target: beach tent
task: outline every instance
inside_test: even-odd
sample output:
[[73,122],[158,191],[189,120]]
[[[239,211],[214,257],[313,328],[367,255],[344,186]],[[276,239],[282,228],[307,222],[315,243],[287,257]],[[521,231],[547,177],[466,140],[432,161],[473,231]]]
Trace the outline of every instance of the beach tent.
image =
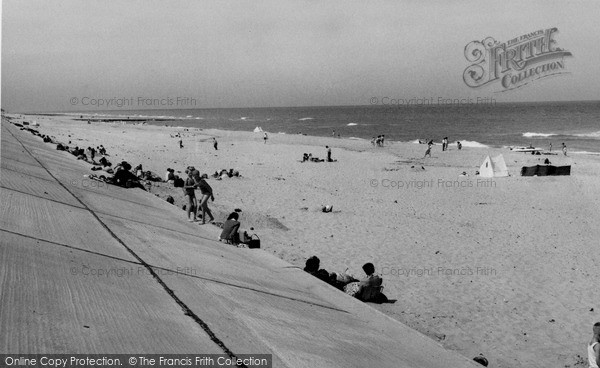
[[480,167],[479,171],[479,175],[483,177],[505,177],[509,175],[508,170],[506,164],[502,155],[499,155],[493,158],[488,155]]
[[263,132],[262,128],[257,126],[254,130],[253,132]]

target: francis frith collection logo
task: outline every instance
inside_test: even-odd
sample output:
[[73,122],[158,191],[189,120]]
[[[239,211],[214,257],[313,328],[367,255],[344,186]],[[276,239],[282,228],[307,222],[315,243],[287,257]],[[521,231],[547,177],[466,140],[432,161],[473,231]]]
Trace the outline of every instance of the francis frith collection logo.
[[476,88],[495,83],[499,83],[502,91],[516,89],[536,80],[560,74],[567,74],[564,58],[573,55],[568,51],[557,47],[555,37],[558,32],[557,27],[539,30],[519,36],[502,43],[489,36],[481,41],[473,41],[466,45],[464,52],[466,58],[471,64],[464,70],[463,80],[469,87]]

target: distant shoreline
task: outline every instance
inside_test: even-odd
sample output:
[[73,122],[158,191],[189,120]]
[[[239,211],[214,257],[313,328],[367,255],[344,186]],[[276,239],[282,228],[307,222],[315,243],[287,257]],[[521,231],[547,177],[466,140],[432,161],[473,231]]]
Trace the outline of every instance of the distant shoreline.
[[[26,116],[64,117],[74,121],[136,124],[145,123],[156,126],[166,126],[183,129],[195,128],[202,129],[213,129],[238,132],[252,132],[254,125],[247,130],[236,126],[232,127],[226,125],[201,127],[196,125],[206,120],[202,118],[186,116],[182,117],[159,115],[142,115],[138,114],[126,115],[119,115],[111,114],[111,110],[101,112],[83,112],[47,113],[19,114]],[[560,134],[533,133],[525,132],[522,141],[534,142],[533,146],[547,152],[546,141],[554,139],[556,143],[554,150],[559,153]],[[485,143],[478,141],[462,139],[461,142],[465,148],[507,149],[529,146],[522,143],[498,144]],[[270,134],[300,135],[317,138],[331,138],[330,134],[319,134],[296,132],[274,131],[264,130]],[[582,155],[600,155],[600,152],[583,149],[573,150],[570,146],[569,154]],[[388,137],[385,142],[392,142],[418,144],[418,141],[426,139],[425,137],[416,137],[406,140],[396,140]],[[344,135],[341,139],[362,140],[369,141],[370,139],[365,137]],[[238,120],[249,123],[253,121],[260,126],[262,121],[247,120],[243,117]],[[450,146],[456,145],[457,140],[450,140]],[[298,121],[313,120],[313,118],[302,118]],[[434,140],[434,144],[441,145],[441,141]],[[185,111],[185,109],[170,109],[174,111]],[[144,110],[149,112],[162,110]],[[357,125],[349,122],[350,126]],[[127,112],[136,110],[123,110]]]

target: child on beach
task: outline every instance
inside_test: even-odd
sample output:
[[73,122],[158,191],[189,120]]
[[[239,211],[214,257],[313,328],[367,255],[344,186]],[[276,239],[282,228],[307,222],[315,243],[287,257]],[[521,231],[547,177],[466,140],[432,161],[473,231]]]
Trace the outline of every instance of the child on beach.
[[208,183],[203,179],[205,178],[200,177],[199,173],[196,169],[194,172],[194,180],[197,186],[200,190],[202,195],[199,206],[198,211],[202,208],[202,223],[205,224],[206,222],[206,217],[207,213],[210,218],[209,222],[214,221],[214,217],[208,207],[208,201],[210,197],[214,202],[214,197],[212,189]]
[[213,145],[215,150],[218,150],[218,143],[215,137],[213,137]]
[[[187,216],[189,222],[193,222],[197,221],[196,214],[197,201],[195,195],[196,182],[193,177],[193,172],[194,170],[192,166],[186,170],[188,177],[185,182],[183,187],[183,191],[188,200],[188,203],[186,207]],[[194,214],[193,215],[193,219],[190,218],[190,213]]]
[[431,145],[429,145],[425,153],[424,158],[428,156],[431,157]]
[[565,144],[566,143],[562,143],[562,151],[565,157],[566,155],[567,157],[567,148]]
[[268,138],[268,136],[266,132],[264,134],[263,140],[264,138],[264,142],[266,145]]
[[593,335],[591,340],[587,347],[589,364],[589,368],[599,368],[600,362],[600,322],[598,322],[593,325]]

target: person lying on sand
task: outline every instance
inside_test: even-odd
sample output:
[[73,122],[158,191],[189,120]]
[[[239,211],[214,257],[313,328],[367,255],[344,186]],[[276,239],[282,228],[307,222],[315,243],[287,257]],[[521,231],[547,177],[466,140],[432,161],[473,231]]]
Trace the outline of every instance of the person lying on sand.
[[334,272],[330,273],[324,269],[320,269],[320,260],[317,256],[313,256],[308,258],[305,265],[304,271],[333,286],[341,291],[344,291],[344,287],[349,283],[358,281],[352,275],[348,275],[347,272],[342,273],[338,273]]
[[320,269],[320,259],[316,256],[312,256],[306,260],[304,271],[316,277],[325,282],[330,283],[331,281],[331,276],[329,272],[323,269]]
[[132,167],[125,161],[115,167],[114,174],[112,177],[105,177],[104,175],[98,176],[94,175],[90,175],[90,179],[96,180],[103,181],[107,183],[119,186],[126,188],[140,188],[146,190],[143,185],[139,182],[137,177],[129,171]]

